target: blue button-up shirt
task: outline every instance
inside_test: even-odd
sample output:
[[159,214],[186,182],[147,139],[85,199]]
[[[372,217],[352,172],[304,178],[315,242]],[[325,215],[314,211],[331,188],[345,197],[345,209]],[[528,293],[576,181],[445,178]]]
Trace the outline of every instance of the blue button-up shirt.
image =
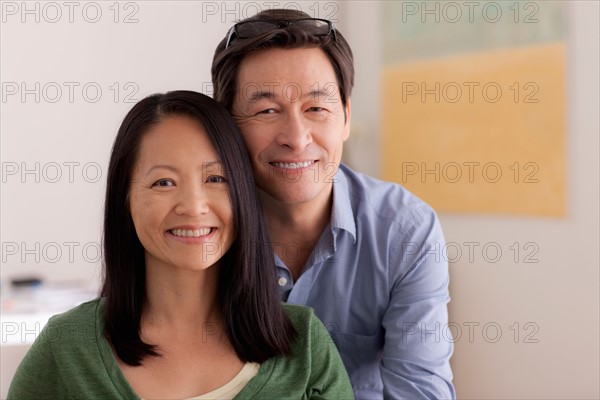
[[[357,399],[455,399],[449,360],[453,350],[453,339],[447,324],[448,283],[449,279],[447,259],[442,252],[445,244],[441,227],[434,211],[426,204],[399,185],[380,181],[355,172],[342,164],[334,179],[332,216],[297,281],[293,282],[291,273],[279,257],[275,256],[282,299],[290,303],[307,305],[313,308],[332,336],[348,372]],[[278,243],[274,240],[274,246],[285,246],[291,244]]]

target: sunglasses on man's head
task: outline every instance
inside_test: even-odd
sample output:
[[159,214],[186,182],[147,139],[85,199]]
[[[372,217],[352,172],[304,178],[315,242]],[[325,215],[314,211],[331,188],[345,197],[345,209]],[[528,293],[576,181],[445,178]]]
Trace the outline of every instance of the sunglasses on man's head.
[[241,22],[234,25],[229,31],[227,37],[226,50],[236,38],[243,39],[251,38],[272,31],[272,30],[286,28],[292,26],[305,30],[309,33],[316,36],[326,36],[332,34],[335,40],[337,40],[335,30],[331,21],[323,19],[313,18],[305,18],[293,20],[254,20]]

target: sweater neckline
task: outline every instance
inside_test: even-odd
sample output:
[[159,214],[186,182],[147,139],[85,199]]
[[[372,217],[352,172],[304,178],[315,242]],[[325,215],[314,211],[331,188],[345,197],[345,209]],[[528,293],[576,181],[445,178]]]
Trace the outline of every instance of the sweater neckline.
[[[101,358],[107,375],[119,392],[125,398],[141,400],[140,396],[136,393],[127,380],[119,367],[111,346],[104,335],[104,298],[99,298],[96,307],[95,329],[96,333],[96,341]],[[261,364],[258,372],[238,394],[234,398],[252,398],[257,394],[270,378],[273,372],[276,362],[279,357],[272,357]]]

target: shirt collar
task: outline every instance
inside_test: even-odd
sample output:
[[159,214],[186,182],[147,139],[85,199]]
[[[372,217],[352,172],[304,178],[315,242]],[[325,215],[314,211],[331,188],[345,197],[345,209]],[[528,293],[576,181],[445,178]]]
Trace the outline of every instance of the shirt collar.
[[345,173],[343,170],[344,166],[340,163],[333,185],[333,200],[332,213],[330,222],[332,230],[335,229],[342,229],[348,231],[353,237],[355,243],[356,241],[356,227],[354,214],[350,199],[350,193],[348,181]]

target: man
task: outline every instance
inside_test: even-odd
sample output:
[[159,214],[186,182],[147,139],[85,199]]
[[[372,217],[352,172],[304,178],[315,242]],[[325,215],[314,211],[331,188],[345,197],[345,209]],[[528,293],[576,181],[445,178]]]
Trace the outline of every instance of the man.
[[341,163],[343,142],[349,137],[351,113],[350,98],[354,76],[352,52],[346,41],[329,21],[310,18],[307,14],[293,10],[267,10],[234,25],[215,51],[212,67],[214,96],[230,110],[238,124],[250,155],[275,254],[275,260],[283,301],[311,306],[328,329],[341,354],[358,399],[378,399],[455,398],[449,361],[453,346],[447,327],[448,267],[439,250],[444,243],[441,227],[432,209],[399,185],[382,182],[353,171]]

